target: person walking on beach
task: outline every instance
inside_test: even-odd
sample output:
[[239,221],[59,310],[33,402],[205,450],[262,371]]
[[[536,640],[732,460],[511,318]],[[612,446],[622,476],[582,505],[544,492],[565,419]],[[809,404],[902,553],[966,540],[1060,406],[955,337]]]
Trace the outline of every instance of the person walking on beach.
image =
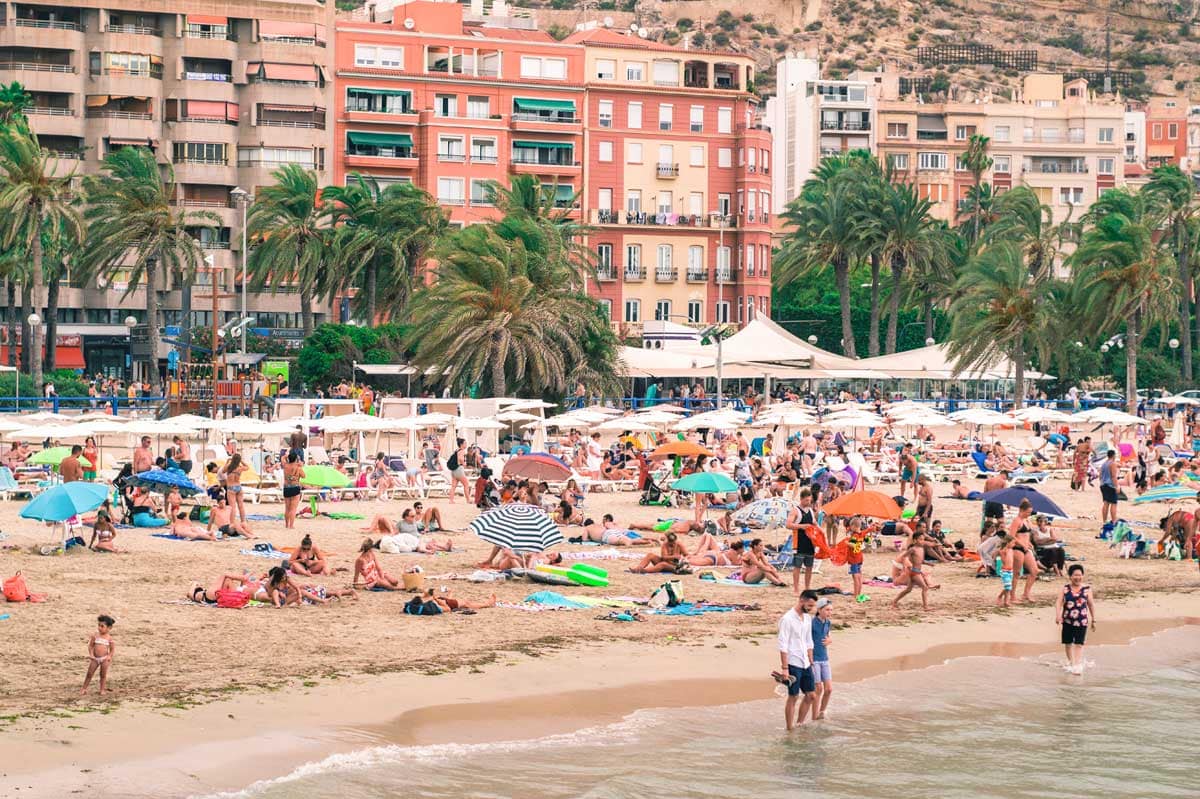
[[912,483],[914,500],[917,499],[918,488],[917,481],[919,474],[918,464],[913,452],[912,442],[907,442],[903,446],[899,460],[900,476],[900,496],[906,496],[908,482]]
[[1094,598],[1090,586],[1084,584],[1084,567],[1077,563],[1071,565],[1068,570],[1069,580],[1056,599],[1056,623],[1061,626],[1061,642],[1064,646],[1067,659],[1066,670],[1075,675],[1081,675],[1083,671],[1083,650],[1087,632],[1089,627],[1094,630],[1095,622]]
[[832,679],[828,651],[830,642],[832,602],[829,598],[821,598],[815,604],[815,615],[812,622],[813,656],[813,667],[815,688],[813,706],[813,721],[824,719],[832,692]]
[[907,595],[916,587],[921,588],[922,605],[924,610],[929,611],[928,598],[929,582],[924,572],[925,552],[925,546],[927,539],[922,535],[916,534],[912,537],[912,542],[899,559],[903,572],[908,575],[908,583],[898,596],[894,598],[891,604],[892,609],[897,609],[899,601]]
[[812,496],[809,488],[803,488],[799,495],[799,507],[792,507],[785,525],[791,532],[793,547],[793,593],[800,596],[800,575],[804,574],[804,590],[810,589],[815,557],[815,546],[805,527],[815,525],[816,520],[812,505]]
[[788,610],[780,620],[777,640],[781,666],[780,671],[772,673],[776,680],[787,687],[788,696],[785,705],[785,717],[786,729],[790,731],[803,722],[813,704],[815,696],[815,685],[812,665],[813,659],[812,611],[816,604],[817,596],[813,591],[805,591],[800,595],[795,606]]
[[1100,488],[1102,499],[1101,524],[1111,521],[1115,523],[1117,519],[1118,489],[1118,468],[1115,449],[1109,449],[1106,459],[1101,467],[1100,482]]

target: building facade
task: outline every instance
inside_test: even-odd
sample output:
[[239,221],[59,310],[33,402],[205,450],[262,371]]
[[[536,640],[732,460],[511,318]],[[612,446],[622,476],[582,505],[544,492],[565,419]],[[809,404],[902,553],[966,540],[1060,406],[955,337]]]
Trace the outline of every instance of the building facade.
[[1189,109],[1185,98],[1156,96],[1151,98],[1145,105],[1146,160],[1144,165],[1151,170],[1157,167],[1170,165],[1186,168],[1188,160],[1188,131]]
[[[216,214],[220,227],[195,231],[213,265],[214,273],[197,276],[191,323],[198,326],[211,325],[211,301],[203,298],[214,277],[223,294],[235,295],[240,286],[241,212],[232,191],[236,186],[251,194],[272,181],[271,172],[285,163],[298,163],[318,171],[324,181],[328,173],[327,117],[332,9],[316,2],[179,2],[152,0],[115,7],[87,1],[67,4],[0,3],[0,79],[21,82],[33,99],[26,116],[43,147],[57,154],[54,164],[57,174],[94,175],[106,154],[126,146],[150,146],[162,164],[172,164],[177,182],[176,205]],[[122,320],[131,315],[141,320],[145,304],[143,287],[126,296],[127,285],[119,274],[112,279],[85,283],[67,272],[59,297],[60,366],[124,374],[129,333]],[[298,336],[300,310],[296,294],[250,294],[247,305],[258,329],[275,336]],[[166,274],[159,289],[168,334],[182,321],[179,286]],[[229,296],[218,298],[220,322],[239,315],[240,298]]]

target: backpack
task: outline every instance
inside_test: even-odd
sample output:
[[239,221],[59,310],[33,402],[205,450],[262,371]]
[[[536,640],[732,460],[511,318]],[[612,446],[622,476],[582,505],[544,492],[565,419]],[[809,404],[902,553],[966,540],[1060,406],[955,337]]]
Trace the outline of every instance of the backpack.
[[20,571],[19,571],[12,577],[3,581],[3,594],[7,601],[12,602],[23,602],[29,599],[29,591]]
[[683,595],[680,581],[672,580],[663,584],[651,594],[648,603],[649,607],[658,609],[675,607],[683,603]]
[[403,613],[410,615],[437,615],[442,613],[441,607],[434,601],[424,601],[422,597],[418,595],[409,600],[403,607]]

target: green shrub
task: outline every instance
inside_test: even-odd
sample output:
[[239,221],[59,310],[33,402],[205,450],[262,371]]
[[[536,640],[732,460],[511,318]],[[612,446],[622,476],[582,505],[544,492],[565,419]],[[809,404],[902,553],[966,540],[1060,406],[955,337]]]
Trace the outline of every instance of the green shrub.
[[692,19],[684,17],[677,20],[676,23],[676,28],[681,31],[687,31],[692,29],[694,25],[694,21]]

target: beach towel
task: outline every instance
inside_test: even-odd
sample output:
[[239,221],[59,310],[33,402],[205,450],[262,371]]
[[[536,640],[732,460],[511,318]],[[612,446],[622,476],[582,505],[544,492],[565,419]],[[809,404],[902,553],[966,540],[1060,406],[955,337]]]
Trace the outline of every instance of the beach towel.
[[524,601],[526,603],[572,609],[582,609],[588,607],[587,604],[570,599],[556,592],[550,591],[540,591],[526,597]]
[[288,553],[278,550],[272,549],[268,550],[246,549],[240,549],[240,554],[272,559],[283,559],[288,557]]
[[544,605],[521,603],[501,602],[497,602],[496,607],[527,612],[541,612],[564,611],[576,610],[576,608],[557,606]]
[[279,521],[284,519],[284,515],[258,514],[248,514],[246,518],[247,520],[256,521]]
[[739,579],[734,579],[727,577],[708,577],[702,576],[699,578],[707,584],[713,584],[740,587],[749,587],[753,588],[762,587],[772,587],[770,581],[764,580],[758,583],[745,583]]
[[865,585],[876,587],[898,588],[903,587],[893,583],[889,580],[883,580],[877,578],[865,582]]
[[732,607],[721,605],[712,605],[697,603],[682,603],[674,607],[651,610],[649,612],[659,615],[672,615],[697,616],[713,612],[730,612],[736,609]]
[[564,559],[575,560],[606,560],[629,559],[641,559],[642,553],[623,551],[612,548],[607,550],[580,552],[566,552],[562,553]]
[[155,533],[150,535],[151,537],[179,541],[204,541],[207,539],[190,539],[177,536],[173,534],[163,533]]

